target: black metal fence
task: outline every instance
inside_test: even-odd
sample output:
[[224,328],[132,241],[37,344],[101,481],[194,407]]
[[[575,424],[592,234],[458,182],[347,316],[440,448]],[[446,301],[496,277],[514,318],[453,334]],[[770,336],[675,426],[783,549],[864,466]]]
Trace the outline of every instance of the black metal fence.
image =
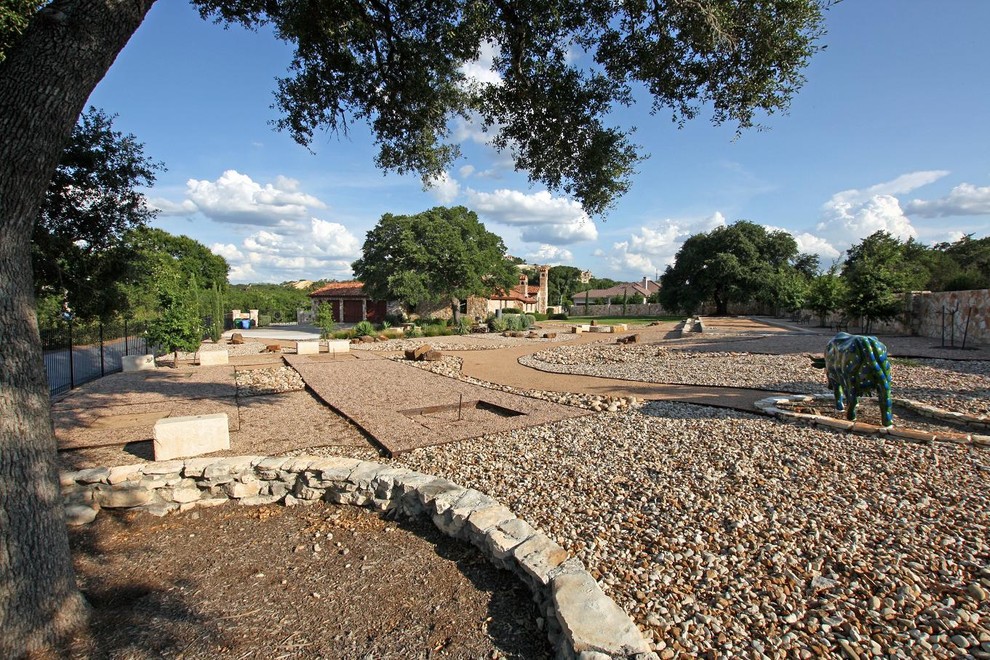
[[80,324],[69,321],[40,330],[50,394],[59,394],[107,374],[122,371],[122,357],[132,354],[148,354],[148,346],[144,335],[145,323],[135,323],[125,320],[106,324]]

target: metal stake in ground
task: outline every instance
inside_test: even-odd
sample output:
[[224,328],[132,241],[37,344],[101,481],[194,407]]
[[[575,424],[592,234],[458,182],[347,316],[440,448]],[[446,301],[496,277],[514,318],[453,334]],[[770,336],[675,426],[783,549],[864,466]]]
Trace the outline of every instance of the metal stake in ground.
[[463,398],[463,394],[462,392],[459,396],[458,413],[458,421],[462,421],[462,412]]

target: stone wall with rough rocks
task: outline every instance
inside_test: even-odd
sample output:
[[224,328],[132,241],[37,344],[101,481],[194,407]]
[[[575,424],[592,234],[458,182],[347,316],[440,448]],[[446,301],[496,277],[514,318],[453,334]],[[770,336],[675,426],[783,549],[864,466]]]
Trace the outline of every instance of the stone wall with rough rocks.
[[904,295],[904,316],[889,323],[874,324],[873,332],[909,334],[934,338],[941,342],[944,333],[946,345],[961,346],[965,335],[967,345],[990,345],[990,289],[938,292],[911,292]]
[[[574,305],[570,307],[568,313],[573,316],[623,316],[623,304],[618,304],[599,305],[593,304],[586,306],[578,293]],[[652,303],[650,304],[626,304],[625,309],[625,316],[665,316],[676,315],[676,313],[665,309],[661,304]]]
[[408,516],[427,515],[446,535],[475,544],[496,566],[511,570],[528,585],[548,623],[547,632],[558,658],[578,658],[583,660],[630,659],[644,660],[657,658],[631,619],[603,591],[577,558],[569,557],[565,550],[489,496],[446,480],[398,467],[346,458],[244,456],[225,458],[200,458],[67,472],[61,478],[66,518],[71,525],[91,522],[102,508],[128,508],[160,516],[201,506],[215,506],[233,501],[245,505],[283,503],[287,506],[309,504],[319,501],[356,505]]

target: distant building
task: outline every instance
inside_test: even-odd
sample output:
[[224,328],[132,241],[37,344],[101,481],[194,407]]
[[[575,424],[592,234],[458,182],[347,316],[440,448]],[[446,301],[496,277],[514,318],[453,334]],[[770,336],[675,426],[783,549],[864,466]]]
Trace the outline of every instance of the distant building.
[[327,304],[331,305],[334,321],[348,323],[355,323],[365,320],[377,323],[383,322],[388,311],[388,302],[380,300],[376,301],[371,299],[365,294],[362,283],[357,281],[331,283],[314,291],[309,294],[312,304],[312,310],[315,314],[320,305]]
[[297,290],[307,289],[315,283],[309,280],[300,280],[289,284],[290,287]]
[[624,282],[605,289],[594,289],[576,293],[574,297],[574,302],[581,305],[586,298],[590,301],[598,299],[608,300],[615,297],[627,296],[641,298],[636,302],[645,304],[649,298],[660,290],[660,285],[652,281],[647,277],[643,277],[641,282]]

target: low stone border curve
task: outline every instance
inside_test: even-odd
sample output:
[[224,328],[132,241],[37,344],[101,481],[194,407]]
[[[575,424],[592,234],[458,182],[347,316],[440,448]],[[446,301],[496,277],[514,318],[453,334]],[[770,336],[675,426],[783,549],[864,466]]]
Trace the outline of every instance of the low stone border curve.
[[[831,394],[797,395],[787,396],[771,396],[755,402],[755,407],[763,413],[780,419],[807,422],[819,426],[848,431],[863,435],[888,436],[918,443],[942,442],[981,447],[990,447],[990,435],[947,431],[938,433],[897,426],[884,427],[866,423],[838,419],[827,416],[807,414],[779,408],[777,404],[792,403],[811,403],[817,401],[835,401]],[[984,424],[987,419],[942,410],[921,402],[894,398],[892,403],[909,409],[920,414],[937,419],[960,421],[968,423]]]
[[325,501],[353,505],[409,516],[427,516],[446,535],[474,544],[495,566],[510,570],[528,586],[547,622],[546,631],[557,658],[588,660],[626,659],[645,660],[658,658],[629,616],[604,593],[579,560],[488,495],[441,478],[398,467],[349,458],[240,456],[223,458],[199,458],[62,472],[60,478],[67,523],[77,525],[92,523],[102,508],[126,508],[161,516],[202,506],[214,506],[233,501],[243,505],[283,504],[289,506]]

